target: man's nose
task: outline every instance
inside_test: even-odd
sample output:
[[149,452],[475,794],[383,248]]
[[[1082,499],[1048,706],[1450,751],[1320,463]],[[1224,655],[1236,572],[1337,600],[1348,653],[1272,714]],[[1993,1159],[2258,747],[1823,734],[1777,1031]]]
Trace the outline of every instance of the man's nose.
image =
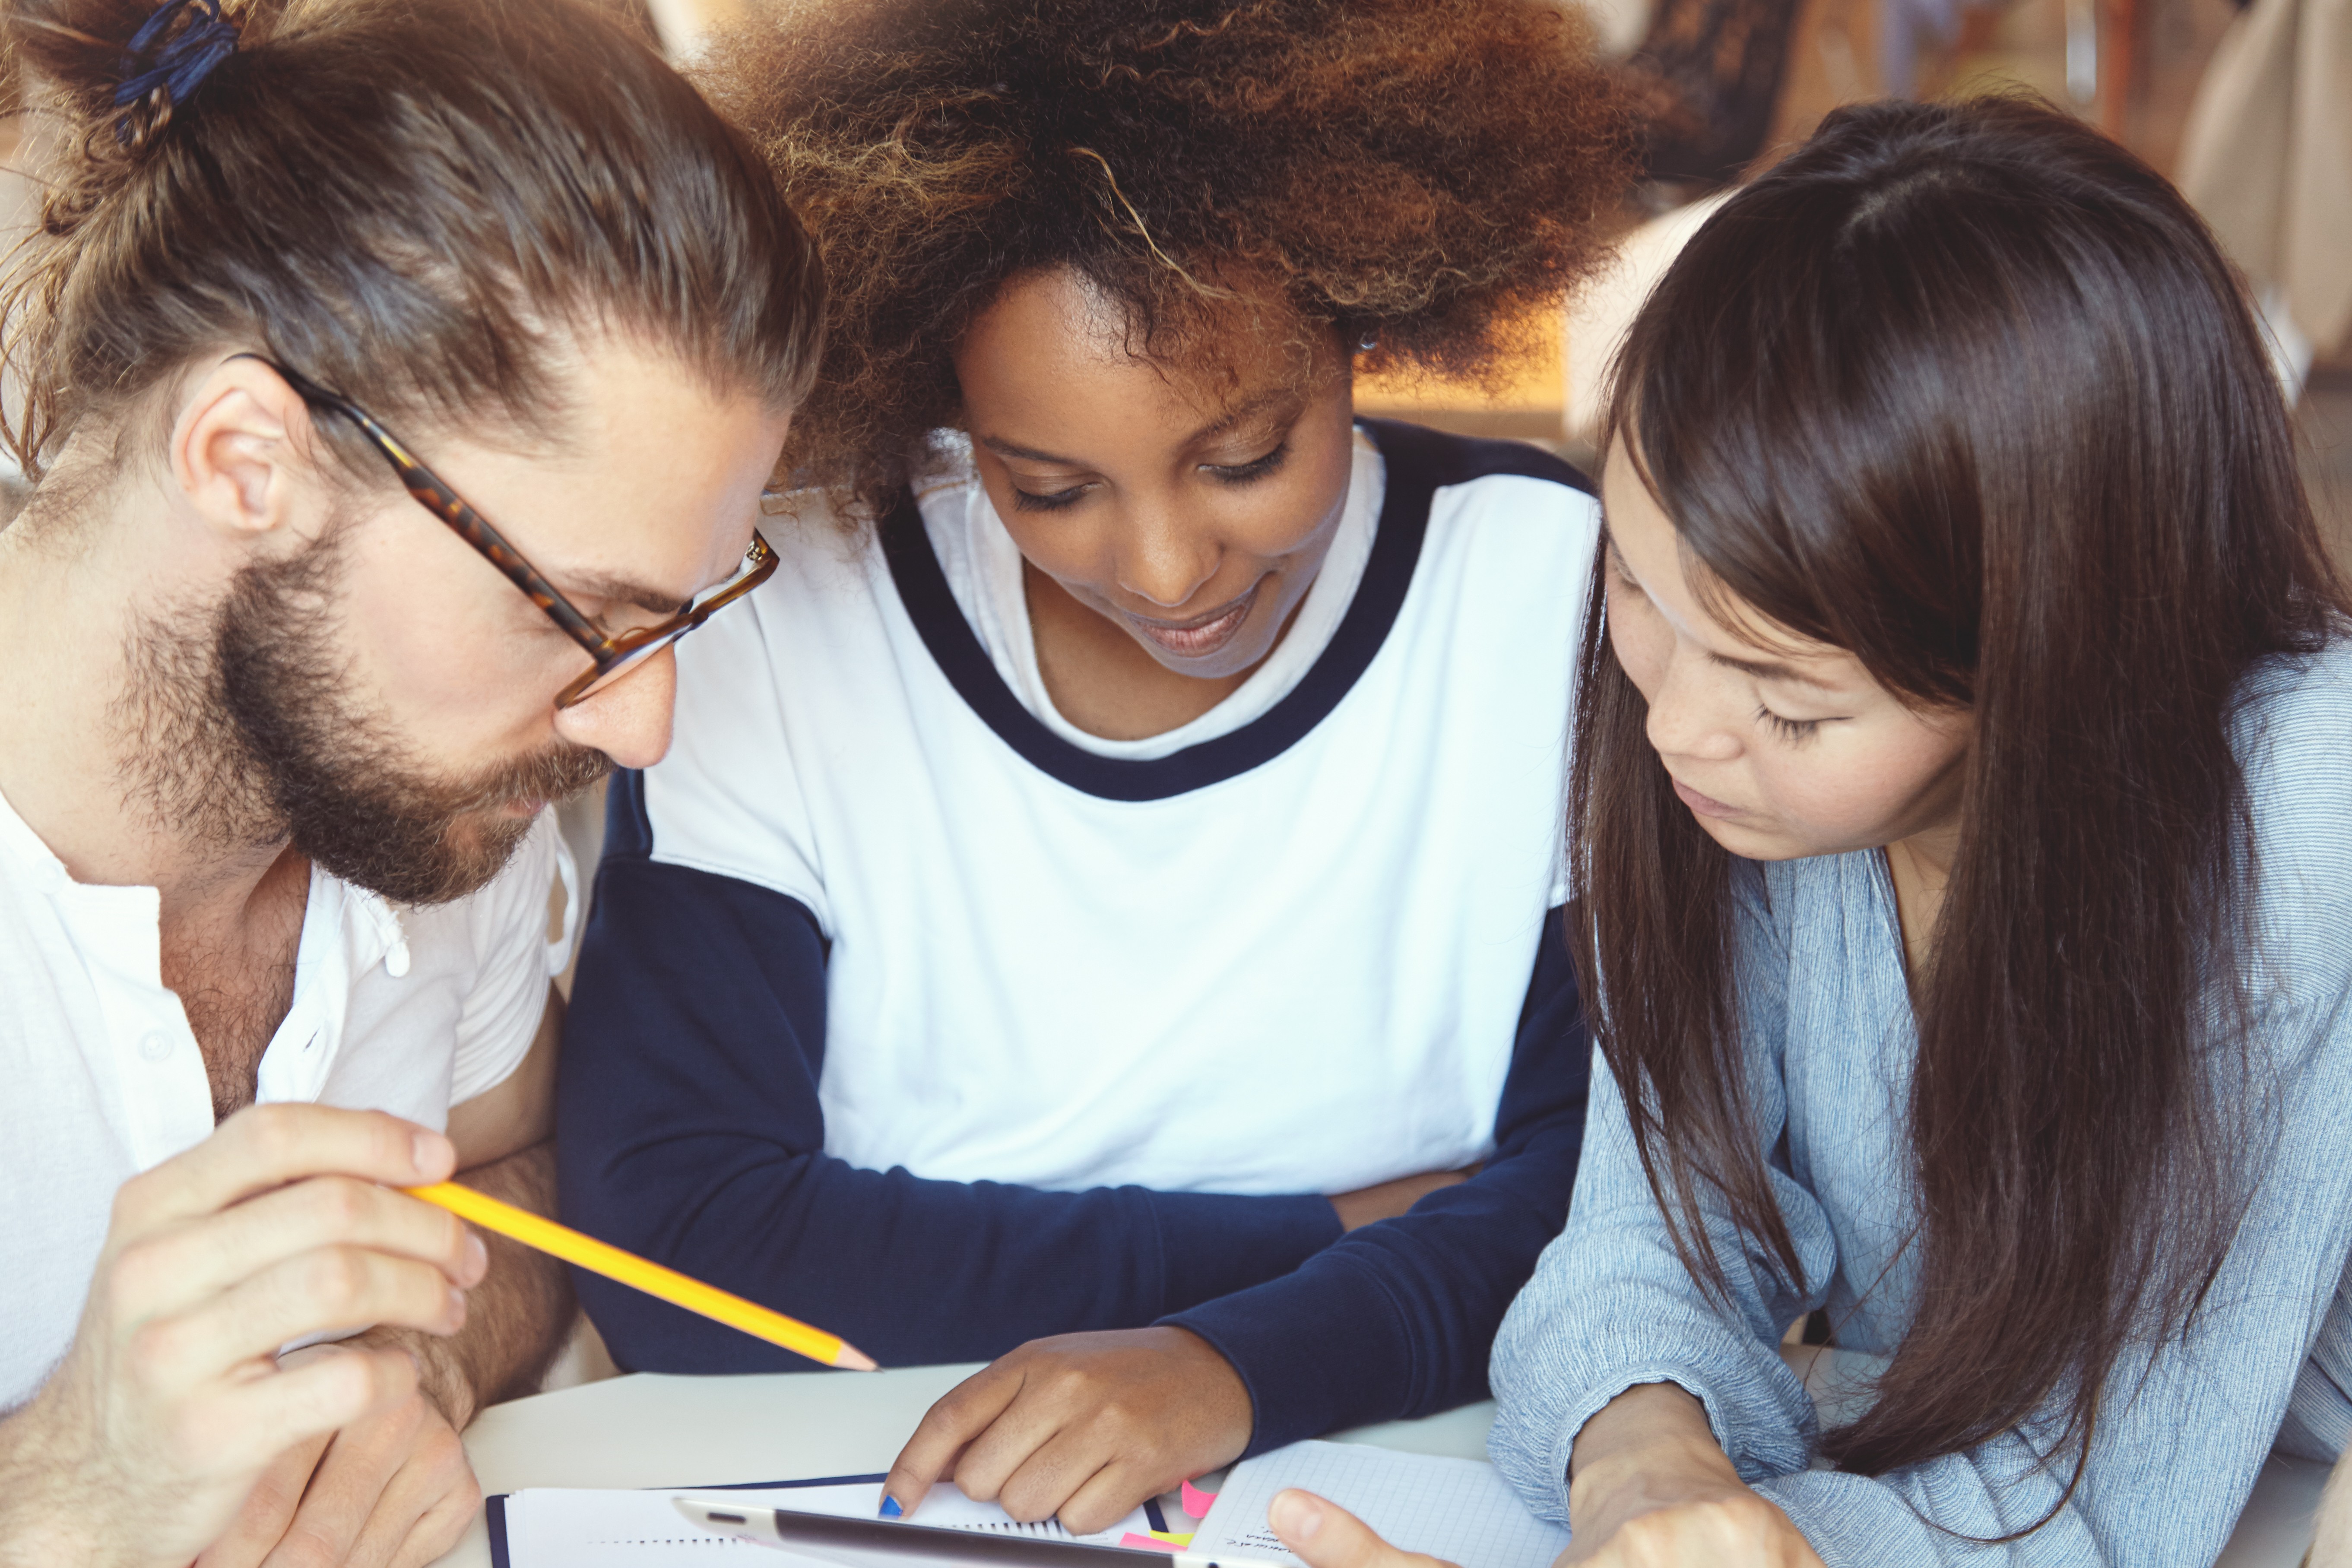
[[554,728],[568,742],[604,752],[621,768],[645,768],[661,760],[669,747],[673,726],[677,678],[674,650],[664,648],[619,679],[570,708],[557,710]]

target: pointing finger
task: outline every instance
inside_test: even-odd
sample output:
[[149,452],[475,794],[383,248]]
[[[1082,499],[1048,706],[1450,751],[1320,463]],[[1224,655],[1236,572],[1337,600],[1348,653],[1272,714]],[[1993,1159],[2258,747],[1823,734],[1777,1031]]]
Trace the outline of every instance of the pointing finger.
[[932,1484],[952,1465],[972,1438],[987,1429],[1018,1395],[1024,1381],[1017,1371],[1000,1370],[1001,1363],[974,1374],[932,1405],[895,1461],[884,1485],[884,1517],[912,1514]]

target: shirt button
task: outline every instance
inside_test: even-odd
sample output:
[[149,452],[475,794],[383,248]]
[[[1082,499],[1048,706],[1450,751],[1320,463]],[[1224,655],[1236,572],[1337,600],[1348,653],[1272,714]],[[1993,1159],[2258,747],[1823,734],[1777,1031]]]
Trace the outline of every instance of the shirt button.
[[141,1057],[152,1063],[159,1063],[164,1060],[172,1054],[173,1043],[167,1036],[161,1032],[150,1032],[142,1038],[139,1047]]

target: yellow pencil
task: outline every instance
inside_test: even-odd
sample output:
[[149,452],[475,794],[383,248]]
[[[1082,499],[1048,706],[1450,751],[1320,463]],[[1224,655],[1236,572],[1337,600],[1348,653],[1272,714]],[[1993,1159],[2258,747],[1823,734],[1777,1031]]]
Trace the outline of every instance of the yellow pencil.
[[557,1223],[456,1184],[447,1182],[404,1189],[408,1194],[520,1243],[750,1334],[832,1366],[858,1371],[877,1371],[877,1363],[841,1338],[586,1236]]

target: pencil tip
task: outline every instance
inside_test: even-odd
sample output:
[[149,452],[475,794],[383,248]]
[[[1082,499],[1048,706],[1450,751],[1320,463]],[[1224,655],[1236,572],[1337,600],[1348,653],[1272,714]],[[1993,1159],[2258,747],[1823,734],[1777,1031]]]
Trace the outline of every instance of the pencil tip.
[[880,1371],[878,1363],[853,1346],[844,1343],[836,1356],[833,1364],[838,1369],[869,1372]]

